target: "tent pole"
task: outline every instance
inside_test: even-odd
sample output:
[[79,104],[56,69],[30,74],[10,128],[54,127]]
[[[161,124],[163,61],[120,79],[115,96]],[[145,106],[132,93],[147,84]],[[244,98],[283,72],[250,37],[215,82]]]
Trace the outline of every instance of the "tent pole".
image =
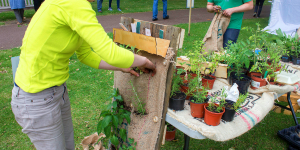
[[191,17],[191,7],[192,3],[191,5],[192,1],[193,0],[190,0],[190,4],[189,2],[190,6],[189,15],[189,25],[188,32],[188,36],[190,36],[190,31]]

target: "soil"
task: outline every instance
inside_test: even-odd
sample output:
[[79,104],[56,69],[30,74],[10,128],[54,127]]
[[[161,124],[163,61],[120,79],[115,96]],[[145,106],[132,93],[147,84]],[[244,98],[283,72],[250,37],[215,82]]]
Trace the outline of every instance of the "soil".
[[228,109],[234,109],[233,105],[234,107],[234,105],[230,103],[225,103],[224,106]]
[[[131,112],[132,111],[132,107],[131,107],[127,105],[126,104],[123,100],[123,102],[119,103],[124,106],[124,109]],[[143,114],[135,110],[133,113],[136,115],[145,116],[143,115],[148,115],[148,113],[146,112]]]
[[[210,111],[216,113],[222,113],[217,111],[217,106],[214,105],[211,110],[208,111]],[[209,110],[207,108],[205,109]],[[223,112],[223,111],[222,110],[222,112]]]
[[204,79],[211,80],[215,79],[211,77],[212,76],[204,75]]
[[175,127],[171,125],[167,125],[167,131],[174,131],[176,128]]
[[184,99],[185,97],[186,96],[181,93],[175,93],[175,95],[171,97],[174,99]]

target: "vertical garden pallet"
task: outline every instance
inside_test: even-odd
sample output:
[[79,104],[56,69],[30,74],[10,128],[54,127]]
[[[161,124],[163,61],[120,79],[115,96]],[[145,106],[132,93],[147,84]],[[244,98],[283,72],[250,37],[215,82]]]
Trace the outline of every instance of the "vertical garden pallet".
[[[148,123],[153,123],[152,116],[158,116],[158,124],[155,124],[155,130],[150,132],[143,130],[138,134],[133,132],[133,134],[139,137],[134,140],[139,142],[137,146],[139,148],[143,148],[142,143],[150,144],[147,149],[160,149],[164,133],[165,119],[168,107],[171,88],[171,83],[173,75],[174,67],[173,63],[168,62],[166,58],[143,52],[143,56],[149,57],[151,61],[154,60],[156,61],[157,69],[161,69],[161,72],[157,72],[158,74],[153,77],[140,77],[136,78],[123,74],[120,72],[115,72],[115,87],[117,88],[122,84],[127,84],[127,79],[123,80],[122,77],[134,79],[133,82],[135,84],[141,85],[141,87],[149,87],[153,89],[148,89],[148,91],[157,92],[158,95],[149,95],[144,92],[144,97],[157,101],[157,105],[151,101],[149,105],[156,105],[149,107],[146,103],[146,108],[150,113],[146,121],[141,116],[140,121],[136,121],[134,129],[143,128],[142,126]],[[159,51],[164,48],[159,47],[160,43],[164,43],[169,40],[169,46],[168,50],[172,50],[176,54],[172,57],[176,58],[172,61],[176,61],[177,52],[182,46],[185,30],[178,27],[167,25],[158,24],[150,22],[135,19],[131,18],[121,17],[121,23],[127,28],[129,32],[132,31],[131,27],[131,23],[135,23],[137,27],[137,31],[136,32],[141,34],[146,35],[146,29],[149,29],[153,38],[156,39],[157,50]],[[125,95],[131,90],[123,87],[123,89],[119,89],[123,98],[122,92],[124,95],[124,102],[129,97]],[[163,73],[163,78],[159,78],[159,73]],[[159,111],[156,112],[156,108],[154,109],[151,107],[159,107]],[[144,141],[140,140],[141,136],[145,136]],[[159,95],[161,95],[161,99],[154,99]],[[154,138],[148,139],[150,133]],[[158,89],[152,88],[151,86],[157,86]],[[169,63],[168,64],[166,66],[165,62]],[[125,43],[119,43],[120,44],[127,44]],[[135,44],[129,45],[134,46]]]

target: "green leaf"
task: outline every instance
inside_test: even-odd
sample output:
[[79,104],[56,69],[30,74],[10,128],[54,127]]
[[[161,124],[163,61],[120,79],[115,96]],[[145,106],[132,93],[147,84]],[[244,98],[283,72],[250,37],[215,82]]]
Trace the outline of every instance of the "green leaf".
[[99,121],[97,127],[97,131],[99,135],[101,133],[103,129],[102,125],[102,121]]
[[108,126],[104,128],[104,133],[106,136],[106,138],[109,138],[111,133],[111,126]]
[[250,64],[250,60],[246,57],[244,61],[245,61],[245,67],[248,68],[249,68]]
[[117,108],[117,101],[114,101],[112,104],[113,108]]
[[107,110],[110,110],[112,106],[112,103],[107,106]]
[[116,96],[114,98],[118,100],[122,100],[122,99],[121,95]]
[[126,142],[126,130],[124,129],[120,129],[120,136],[124,142],[125,140]]
[[100,115],[100,119],[102,117],[104,117],[109,114],[111,113],[107,111],[102,111]]
[[118,147],[119,143],[118,139],[114,134],[110,139],[110,140],[115,147]]
[[126,119],[128,124],[130,124],[131,118],[130,120],[130,115],[126,114],[124,114],[125,119]]
[[103,128],[107,127],[112,120],[112,116],[111,115],[104,117],[104,119],[102,121],[102,128]]
[[113,116],[112,118],[112,122],[115,127],[118,128],[119,120],[118,122],[118,117],[117,116]]

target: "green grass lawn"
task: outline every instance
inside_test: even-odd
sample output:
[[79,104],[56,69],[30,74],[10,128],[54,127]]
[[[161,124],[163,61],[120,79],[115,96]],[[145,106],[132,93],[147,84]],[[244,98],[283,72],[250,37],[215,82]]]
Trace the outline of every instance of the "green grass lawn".
[[[75,135],[76,149],[82,149],[80,142],[84,137],[96,132],[96,125],[98,121],[100,111],[112,100],[107,97],[112,90],[113,82],[113,71],[97,70],[89,67],[79,62],[74,54],[70,59],[70,77],[67,81],[68,90],[71,102],[73,120]],[[295,125],[291,116],[270,112],[264,119],[249,131],[241,136],[225,142],[217,142],[208,139],[200,140],[190,139],[190,149],[196,150],[201,149],[227,149],[231,148],[244,150],[249,149],[286,149],[288,145],[276,135],[277,131]],[[21,53],[19,48],[12,48],[14,49],[2,50],[0,52],[0,102],[0,142],[1,140],[0,149],[18,150],[33,149],[33,146],[28,137],[21,132],[21,128],[16,122],[10,106],[11,96],[11,92],[13,84],[11,65],[11,57],[17,56]],[[204,22],[200,23],[195,23],[191,24],[191,35],[188,37],[186,32],[183,48],[179,53],[179,55],[184,55],[187,51],[191,49],[192,45],[195,40],[202,40],[211,22]],[[179,140],[175,142],[167,142],[161,149],[170,150],[178,150],[182,149],[183,145],[184,134],[178,130],[175,138]],[[255,27],[255,22],[260,22],[263,28],[268,22],[268,18],[262,18],[260,19],[249,19],[243,21],[243,26],[248,26]],[[243,31],[240,32],[239,40],[247,38],[250,34]],[[176,26],[187,29],[189,24],[181,24]],[[112,37],[112,32],[108,34]]]
[[[125,13],[145,12],[149,12],[152,11],[153,1],[154,0],[121,0],[120,3],[120,7],[122,11],[122,12],[117,11],[117,7],[116,0],[112,1],[112,5],[113,11],[108,11],[108,8],[109,4],[108,0],[104,1],[103,0],[102,9],[103,13],[99,13],[97,9],[97,0],[94,1],[96,2],[91,2],[92,6],[96,13],[96,15],[107,15]],[[186,0],[169,0],[168,3],[168,10],[182,9],[186,9]],[[0,13],[0,21],[14,20],[16,19],[13,11],[6,11],[8,12],[4,12]],[[206,7],[207,1],[208,0],[200,0],[194,2],[194,8],[202,8]],[[24,13],[24,17],[31,18],[34,14],[35,13],[34,9],[26,9]],[[158,10],[162,12],[162,6],[163,6],[161,1],[159,1],[158,6]],[[263,5],[270,5],[270,3],[266,0]],[[254,6],[255,4],[255,0],[254,1]],[[1,1],[0,4],[1,6]]]

